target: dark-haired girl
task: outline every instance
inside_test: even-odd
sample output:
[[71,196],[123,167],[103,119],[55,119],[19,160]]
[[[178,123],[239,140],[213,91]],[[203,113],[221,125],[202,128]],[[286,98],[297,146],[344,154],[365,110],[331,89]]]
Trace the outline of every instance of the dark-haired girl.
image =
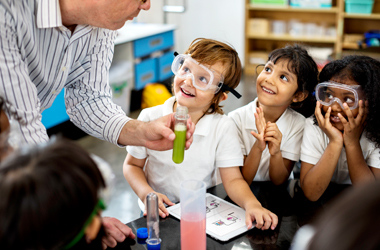
[[304,48],[298,45],[292,45],[272,51],[264,68],[257,78],[256,84],[257,98],[247,105],[228,114],[234,120],[239,132],[241,148],[245,157],[244,165],[242,172],[245,179],[249,184],[253,181],[271,181],[278,186],[283,183],[290,177],[295,162],[299,160],[303,129],[305,120],[304,116],[311,115],[308,111],[313,105],[311,93],[318,82],[318,70],[316,64]]
[[330,183],[345,184],[356,184],[380,178],[380,129],[380,62],[369,57],[353,55],[331,62],[324,67],[320,74],[320,84],[316,86],[315,96],[318,101],[315,110],[315,116],[306,120],[301,149],[301,173],[300,178],[301,186],[306,197],[312,201],[318,200],[326,190]]

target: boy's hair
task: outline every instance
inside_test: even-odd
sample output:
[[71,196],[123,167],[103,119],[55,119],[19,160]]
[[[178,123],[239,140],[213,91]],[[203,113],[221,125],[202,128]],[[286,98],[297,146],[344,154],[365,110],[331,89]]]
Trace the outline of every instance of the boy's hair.
[[[226,71],[222,73],[224,77],[224,84],[234,89],[239,85],[242,73],[242,69],[241,62],[235,49],[229,45],[225,43],[218,41],[210,39],[198,38],[193,40],[189,47],[184,54],[190,54],[193,59],[202,64],[207,65],[212,65],[216,63],[221,62],[224,66],[227,65]],[[211,102],[211,105],[209,109],[205,114],[211,114],[215,113],[224,114],[222,107],[219,103],[224,92],[220,91],[214,96]]]
[[365,125],[365,129],[367,133],[366,137],[371,141],[375,143],[378,148],[380,147],[380,70],[380,62],[368,56],[351,55],[345,57],[342,59],[333,61],[327,64],[322,70],[319,77],[321,82],[328,81],[333,78],[336,81],[352,80],[358,83],[364,89],[365,97],[368,102],[368,111]]
[[332,249],[336,250],[351,249],[380,249],[380,239],[378,236],[378,226],[380,222],[380,218],[378,215],[380,208],[380,191],[379,193],[380,183],[373,181],[357,187],[349,189],[332,204],[330,205],[328,210],[320,215],[315,222],[315,227],[316,231],[310,242],[309,250],[313,250]]
[[292,103],[290,107],[303,115],[307,117],[313,114],[315,105],[315,99],[312,94],[316,85],[318,84],[318,68],[316,63],[304,48],[297,44],[292,45],[288,45],[283,48],[276,49],[271,52],[268,57],[268,61],[272,61],[275,65],[277,61],[283,61],[287,62],[287,67],[290,72],[294,73],[297,77],[297,81],[298,87],[295,93],[299,92],[303,92],[308,94],[307,98],[301,102]]
[[53,139],[48,143],[24,149],[9,156],[0,166],[0,249],[59,249],[66,245],[80,232],[93,210],[99,199],[98,191],[105,186],[103,178],[97,166],[88,153],[77,144],[68,140],[60,139]]

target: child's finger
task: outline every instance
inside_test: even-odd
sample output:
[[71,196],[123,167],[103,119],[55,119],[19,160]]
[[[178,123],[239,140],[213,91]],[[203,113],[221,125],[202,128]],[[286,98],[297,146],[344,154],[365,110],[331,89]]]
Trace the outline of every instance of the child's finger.
[[322,115],[319,101],[318,100],[316,106],[315,110],[315,114],[314,112],[316,119],[317,117],[318,124],[323,125],[323,121],[324,119]]
[[256,139],[260,141],[261,140],[262,140],[260,136],[260,135],[253,131],[251,131],[251,133]]
[[356,119],[359,123],[364,120],[365,120],[366,116],[365,108],[364,104],[362,100],[360,100],[359,103],[359,112],[357,117],[356,118]]
[[271,212],[269,214],[272,219],[272,222],[271,229],[274,230],[278,224],[278,219],[277,215]]
[[325,122],[326,123],[330,123],[331,108],[332,107],[329,107],[326,113],[324,118]]
[[159,213],[162,218],[164,218],[169,215],[169,214],[165,206],[162,202],[159,202]]
[[264,222],[265,220],[264,225],[262,228],[262,230],[266,230],[269,229],[272,223],[272,218],[268,215],[270,214],[264,214]]
[[348,120],[349,123],[353,124],[355,121],[355,119],[352,113],[352,112],[348,106],[347,103],[343,103],[344,111],[347,116]]
[[340,120],[345,128],[345,131],[347,126],[349,127],[350,123],[339,113],[338,112],[338,116]]

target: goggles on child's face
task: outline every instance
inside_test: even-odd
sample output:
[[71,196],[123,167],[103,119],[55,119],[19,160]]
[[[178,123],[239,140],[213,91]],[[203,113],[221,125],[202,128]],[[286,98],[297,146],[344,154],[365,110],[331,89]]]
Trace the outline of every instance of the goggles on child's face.
[[215,94],[219,92],[220,88],[223,91],[229,91],[233,94],[240,99],[241,95],[233,89],[223,84],[224,80],[224,76],[210,69],[206,66],[199,63],[195,60],[189,55],[179,54],[175,52],[175,57],[173,62],[171,68],[174,74],[179,78],[186,79],[190,77],[192,81],[192,85],[196,88],[203,91],[210,89],[215,91]]
[[356,109],[360,100],[364,99],[363,97],[363,93],[362,89],[360,85],[348,85],[330,81],[321,83],[316,86],[315,94],[316,98],[321,104],[325,106],[329,106],[336,102],[340,105],[343,110],[344,108],[342,103],[346,103],[351,110]]
[[69,249],[73,247],[75,245],[82,239],[85,234],[85,231],[87,227],[92,221],[94,217],[100,213],[100,211],[102,211],[106,209],[106,206],[103,200],[101,199],[100,198],[95,206],[95,207],[86,221],[83,227],[80,232],[76,235],[77,236],[65,246],[64,245],[63,249]]

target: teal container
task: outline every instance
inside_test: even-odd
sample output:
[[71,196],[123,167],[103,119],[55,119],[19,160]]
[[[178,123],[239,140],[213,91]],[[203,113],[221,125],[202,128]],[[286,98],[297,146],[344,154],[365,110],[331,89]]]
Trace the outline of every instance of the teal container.
[[348,13],[370,14],[372,13],[373,6],[374,2],[373,0],[345,0],[345,12]]

